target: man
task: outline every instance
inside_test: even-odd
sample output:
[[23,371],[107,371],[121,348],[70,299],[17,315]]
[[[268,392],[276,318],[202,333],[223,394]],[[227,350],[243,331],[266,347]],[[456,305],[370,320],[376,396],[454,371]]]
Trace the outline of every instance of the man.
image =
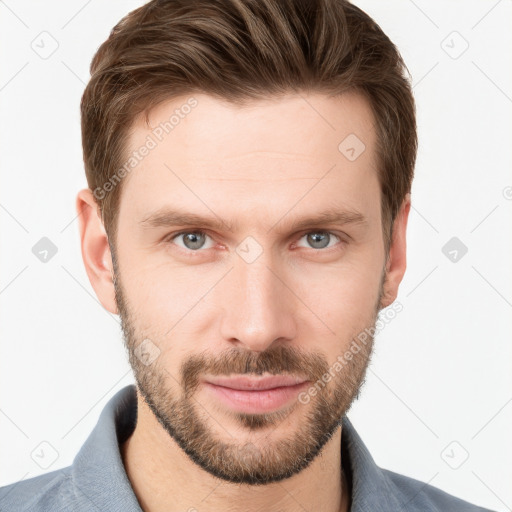
[[371,355],[378,313],[393,304],[406,268],[406,230],[417,145],[414,101],[399,52],[374,21],[358,8],[342,0],[244,0],[152,1],[124,17],[95,55],[81,105],[84,160],[89,187],[77,195],[83,260],[92,286],[105,309],[119,315],[137,385],[120,390],[105,407],[97,425],[70,467],[4,487],[0,496],[1,510],[237,511],[473,511],[484,510],[423,483],[377,467],[346,415],[361,387]]

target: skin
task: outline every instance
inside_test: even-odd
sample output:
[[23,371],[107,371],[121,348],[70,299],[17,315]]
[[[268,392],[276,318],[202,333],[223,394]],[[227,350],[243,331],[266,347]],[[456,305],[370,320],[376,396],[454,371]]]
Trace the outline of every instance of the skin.
[[[406,229],[411,200],[408,194],[395,221],[389,254],[385,252],[380,210],[380,190],[376,170],[376,134],[370,105],[360,96],[351,92],[333,99],[320,94],[292,95],[235,106],[203,94],[195,94],[198,104],[124,179],[121,199],[114,259],[94,196],[89,188],[80,191],[77,197],[83,260],[91,283],[104,308],[120,317],[137,385],[138,420],[134,433],[121,447],[125,469],[144,511],[293,511],[297,510],[348,511],[351,503],[341,459],[341,418],[358,394],[371,355],[372,339],[306,403],[295,401],[272,414],[238,414],[218,401],[200,381],[207,375],[241,374],[266,369],[269,374],[304,373],[313,383],[343,355],[357,335],[375,323],[378,311],[394,302],[406,268]],[[200,224],[146,227],[140,222],[164,205],[226,222],[212,230]],[[161,104],[150,113],[150,126],[137,119],[132,128],[129,149],[139,148],[154,128],[188,100],[185,96]],[[295,220],[314,216],[329,207],[363,214],[365,223],[319,223],[297,230],[293,225]],[[352,162],[337,147],[349,134],[356,134],[366,149]],[[146,365],[137,355],[137,346],[147,338],[155,359]],[[171,236],[185,229],[187,233],[204,232],[197,240]],[[243,258],[244,254],[259,255],[253,262]]]

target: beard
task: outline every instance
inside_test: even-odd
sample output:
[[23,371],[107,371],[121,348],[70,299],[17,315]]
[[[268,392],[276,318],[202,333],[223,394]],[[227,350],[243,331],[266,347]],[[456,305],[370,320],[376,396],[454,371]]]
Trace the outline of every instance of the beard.
[[[284,480],[308,467],[340,426],[343,418],[359,395],[371,357],[376,323],[381,302],[385,273],[381,280],[378,300],[375,305],[369,323],[339,342],[343,353],[360,332],[368,333],[365,342],[358,345],[360,349],[335,372],[322,352],[306,352],[296,347],[272,344],[265,352],[230,349],[216,356],[203,352],[187,357],[179,366],[179,379],[171,375],[157,357],[150,365],[137,356],[136,348],[145,337],[137,328],[121,283],[114,251],[112,251],[115,293],[125,344],[138,389],[142,397],[162,427],[195,464],[210,474],[227,482],[255,485],[263,485]],[[270,413],[253,414],[231,411],[230,415],[237,425],[252,433],[262,432],[258,441],[244,441],[232,436],[229,441],[221,440],[212,427],[212,423],[222,426],[204,407],[195,396],[202,375],[260,375],[264,373],[275,375],[304,375],[317,390],[314,396],[308,396],[307,403],[297,400],[289,406]],[[282,433],[274,440],[270,436],[297,408],[302,408],[300,427]],[[168,342],[154,339],[155,345],[162,347]],[[321,379],[329,373],[333,376],[327,384]],[[170,388],[168,382],[177,382],[177,390]]]

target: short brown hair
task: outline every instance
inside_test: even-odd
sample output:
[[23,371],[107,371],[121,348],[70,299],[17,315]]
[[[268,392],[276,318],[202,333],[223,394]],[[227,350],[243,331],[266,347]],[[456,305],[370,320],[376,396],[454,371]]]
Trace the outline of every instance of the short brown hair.
[[95,195],[110,243],[115,245],[118,210],[122,183],[107,189],[103,185],[111,181],[126,158],[127,143],[131,128],[138,115],[145,114],[147,122],[149,110],[163,101],[194,92],[202,92],[238,104],[253,99],[261,99],[297,91],[316,92],[334,96],[350,90],[363,94],[371,106],[376,121],[378,174],[381,191],[382,228],[387,252],[392,234],[392,226],[404,198],[411,189],[417,150],[416,115],[410,80],[405,74],[407,69],[396,47],[373,20],[359,8],[344,0],[152,0],[124,17],[112,30],[107,40],[100,46],[91,63],[91,77],[81,100],[81,120],[84,163],[89,189],[103,192]]

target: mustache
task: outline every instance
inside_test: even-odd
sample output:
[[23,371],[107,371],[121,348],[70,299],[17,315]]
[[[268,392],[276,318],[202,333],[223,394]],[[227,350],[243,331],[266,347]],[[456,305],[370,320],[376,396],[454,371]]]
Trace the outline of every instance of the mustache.
[[317,381],[329,368],[327,360],[323,354],[319,352],[308,353],[299,348],[282,345],[276,345],[263,352],[243,351],[233,348],[227,351],[220,356],[213,357],[206,352],[192,355],[183,362],[180,367],[180,373],[184,389],[186,394],[192,394],[199,384],[200,376],[205,373],[215,376],[227,376],[231,374],[244,375],[260,375],[267,373],[273,375],[294,374],[306,375],[311,381]]

